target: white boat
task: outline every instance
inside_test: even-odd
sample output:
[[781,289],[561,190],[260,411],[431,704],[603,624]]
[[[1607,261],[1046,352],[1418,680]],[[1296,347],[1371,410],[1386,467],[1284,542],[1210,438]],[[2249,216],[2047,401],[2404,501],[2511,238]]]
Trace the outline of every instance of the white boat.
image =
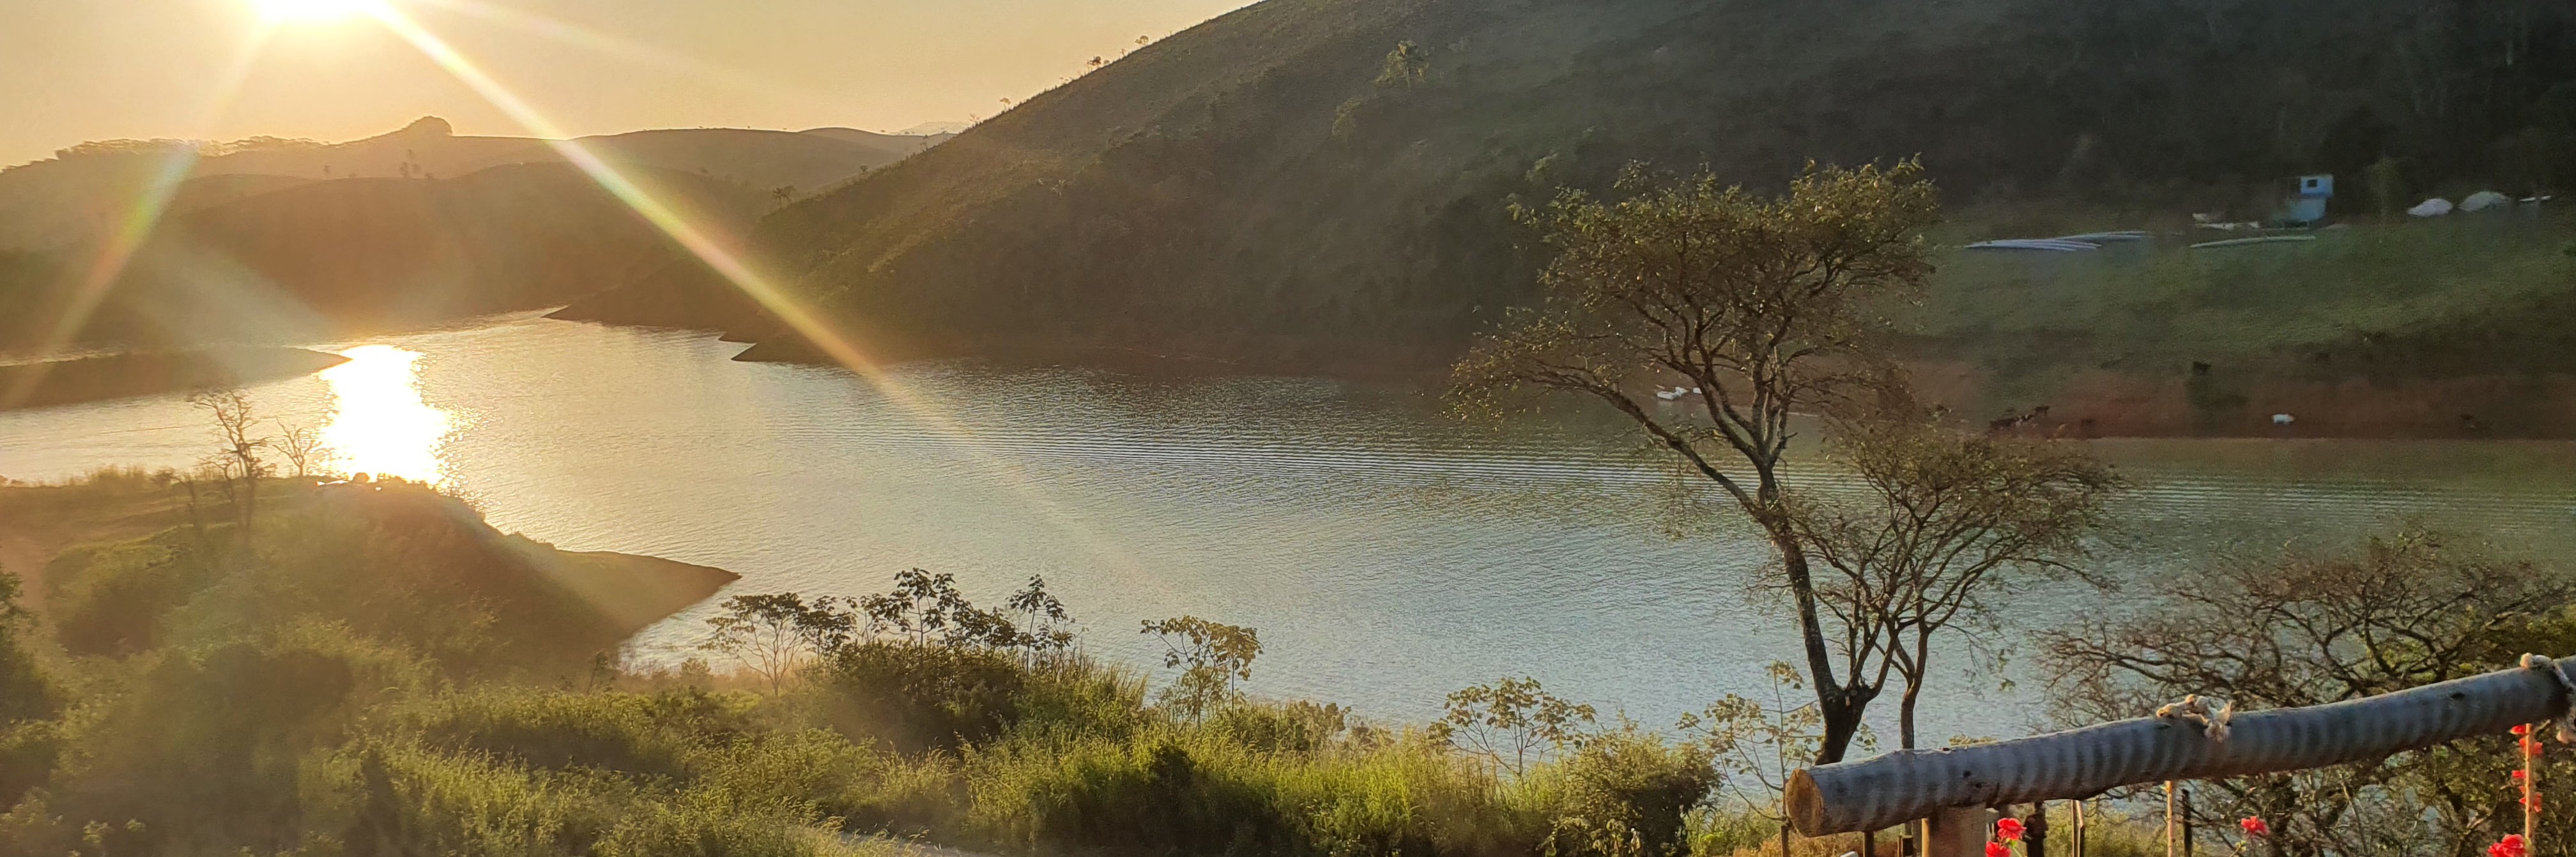
[[2191,244],[2191,249],[2220,248],[2272,243],[2310,242],[2318,240],[2316,235],[2277,235],[2232,239]]
[[2047,240],[2060,241],[2070,241],[2095,244],[2142,241],[2148,238],[2149,233],[2144,230],[2120,230],[2116,231],[2099,232],[2062,236]]
[[1968,245],[1968,250],[2047,250],[2051,252],[2083,252],[2087,250],[2102,250],[2102,245],[2089,242],[2071,242],[2067,239],[1991,239],[1991,242],[1978,242]]

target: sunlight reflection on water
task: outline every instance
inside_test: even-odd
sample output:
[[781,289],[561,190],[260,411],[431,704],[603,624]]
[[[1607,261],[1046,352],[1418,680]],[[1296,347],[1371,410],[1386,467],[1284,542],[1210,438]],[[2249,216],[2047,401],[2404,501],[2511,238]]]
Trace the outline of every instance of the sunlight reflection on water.
[[330,454],[330,470],[345,476],[358,473],[392,476],[437,485],[448,481],[443,455],[449,437],[457,427],[449,412],[430,406],[422,399],[416,366],[423,354],[386,345],[366,345],[339,352],[350,361],[320,373],[328,399],[328,421],[320,436]]

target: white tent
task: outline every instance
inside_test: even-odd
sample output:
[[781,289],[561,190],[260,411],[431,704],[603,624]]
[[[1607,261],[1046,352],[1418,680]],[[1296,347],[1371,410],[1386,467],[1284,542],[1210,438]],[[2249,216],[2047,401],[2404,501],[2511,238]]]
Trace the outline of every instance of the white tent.
[[2458,209],[2465,212],[2476,212],[2510,205],[2513,201],[2510,197],[2499,192],[2489,190],[2474,193],[2463,199]]

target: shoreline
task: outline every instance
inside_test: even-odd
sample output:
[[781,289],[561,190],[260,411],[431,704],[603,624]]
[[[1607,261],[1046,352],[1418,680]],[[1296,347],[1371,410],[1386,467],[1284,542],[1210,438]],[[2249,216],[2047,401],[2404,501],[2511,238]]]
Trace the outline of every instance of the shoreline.
[[133,352],[87,356],[61,360],[0,364],[0,411],[81,404],[181,392],[199,388],[244,385],[311,374],[349,362],[347,357],[298,347],[228,347],[175,351]]

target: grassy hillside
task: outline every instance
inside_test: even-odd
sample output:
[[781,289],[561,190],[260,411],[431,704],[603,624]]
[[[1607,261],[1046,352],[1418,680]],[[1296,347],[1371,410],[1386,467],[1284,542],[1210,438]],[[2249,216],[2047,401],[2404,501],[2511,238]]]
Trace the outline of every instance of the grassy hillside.
[[[1269,0],[1186,31],[981,124],[946,145],[768,217],[760,235],[774,265],[870,340],[892,351],[1067,352],[1119,347],[1300,368],[1427,367],[1443,362],[1495,309],[1524,297],[1534,261],[1504,217],[1507,203],[1568,185],[1598,188],[1625,161],[1711,165],[1722,175],[1759,186],[1784,181],[1808,158],[1850,162],[1921,154],[1953,204],[2110,203],[2181,212],[2243,207],[2282,176],[2323,169],[2348,176],[2345,203],[2369,204],[2358,174],[2383,155],[2401,165],[2397,197],[2461,180],[2517,189],[2564,184],[2576,125],[2576,9],[2535,0],[2477,4],[2388,0],[2146,5],[2105,0],[1963,0],[1949,3],[1630,0]],[[708,276],[681,266],[633,291],[579,304],[569,316],[760,330],[756,312],[707,312],[724,298]],[[798,356],[795,342],[772,336],[750,356]]]
[[[193,177],[170,205],[179,213],[300,182],[340,178],[452,178],[502,165],[563,162],[562,156],[543,141],[530,138],[455,136],[447,122],[431,117],[386,135],[337,144],[263,138],[209,146],[179,141],[104,141],[68,148],[49,159],[0,170],[0,250],[40,250],[90,239],[121,220],[157,176],[174,169]],[[908,156],[929,144],[930,138],[728,129],[673,129],[581,138],[579,142],[612,164],[627,168],[690,173],[764,194],[783,186],[808,194]]]
[[[678,670],[625,670],[598,647],[633,628],[561,583],[567,554],[492,531],[466,506],[413,485],[269,486],[247,548],[238,543],[223,506],[185,507],[181,487],[131,473],[69,486],[0,487],[0,546],[25,543],[25,531],[97,530],[103,539],[63,550],[31,578],[45,600],[32,623],[16,601],[18,577],[0,571],[0,855],[124,854],[763,855],[919,854],[878,836],[921,837],[990,854],[1122,857],[1412,854],[1445,857],[1654,854],[1757,857],[1775,830],[1755,816],[1716,806],[1711,751],[1702,737],[1577,717],[1522,759],[1505,726],[1464,725],[1460,735],[1368,724],[1340,705],[1246,699],[1231,680],[1190,685],[1128,673],[1019,631],[1030,614],[946,598],[914,604],[893,622],[798,648],[776,683],[687,663]],[[1839,854],[1853,837],[1808,839],[1797,857]],[[648,590],[654,576],[625,569],[592,580]],[[925,611],[984,620],[924,629]]]
[[[569,164],[530,164],[497,167],[450,179],[360,178],[310,182],[167,218],[137,252],[78,339],[80,343],[171,347],[208,342],[312,342],[357,333],[415,326],[471,315],[543,307],[613,286],[654,270],[680,254],[668,238]],[[33,346],[65,315],[94,249],[76,246],[55,254],[0,257],[0,352]],[[764,194],[694,174],[638,169],[631,176],[715,233],[745,229],[770,202]]]
[[[2044,217],[2026,208],[2008,213],[1972,209],[1945,231],[1951,239],[2078,233],[2111,224],[2164,226],[2147,242],[2076,254],[1949,251],[1903,346],[1926,390],[1977,420],[2049,405],[2041,430],[2114,434],[2563,437],[2576,433],[2576,212],[2528,210],[2428,220],[2364,221],[2321,231],[2311,243],[2189,249],[2219,235],[2178,223],[2142,223],[2097,210]],[[2272,425],[2277,413],[2292,414],[2294,427]]]
[[40,611],[57,642],[75,655],[125,655],[157,648],[221,642],[264,616],[345,623],[418,650],[459,675],[582,676],[593,660],[645,626],[711,595],[735,576],[720,570],[627,555],[566,552],[493,529],[457,500],[406,482],[314,484],[307,480],[263,479],[249,536],[242,537],[231,490],[201,477],[193,484],[139,472],[112,472],[70,485],[0,487],[0,536],[13,544],[51,546],[41,555],[11,555],[41,601]]

